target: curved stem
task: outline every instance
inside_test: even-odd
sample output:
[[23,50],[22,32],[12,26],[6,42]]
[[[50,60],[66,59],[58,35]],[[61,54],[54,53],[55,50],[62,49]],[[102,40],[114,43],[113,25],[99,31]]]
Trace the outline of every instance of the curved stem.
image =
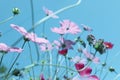
[[0,24],[2,24],[14,18],[14,16],[12,16],[0,22]]

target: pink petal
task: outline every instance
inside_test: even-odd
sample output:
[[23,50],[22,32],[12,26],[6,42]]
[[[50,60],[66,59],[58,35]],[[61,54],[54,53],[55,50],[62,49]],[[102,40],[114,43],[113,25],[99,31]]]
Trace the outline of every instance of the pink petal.
[[0,51],[3,51],[8,52],[9,48],[6,44],[2,43],[0,43]]
[[9,25],[14,29],[21,33],[23,35],[25,35],[27,32],[24,28],[14,24]]
[[9,49],[9,52],[14,52],[21,53],[23,50],[24,49],[13,47]]
[[91,74],[92,70],[90,67],[88,67],[78,73],[81,75],[82,76],[89,76]]

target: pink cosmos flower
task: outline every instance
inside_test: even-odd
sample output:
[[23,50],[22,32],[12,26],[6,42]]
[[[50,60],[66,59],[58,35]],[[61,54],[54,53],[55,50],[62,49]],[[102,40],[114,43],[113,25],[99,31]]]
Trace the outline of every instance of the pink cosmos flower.
[[4,53],[11,52],[16,52],[20,53],[24,50],[23,49],[14,47],[10,47],[3,43],[0,43],[0,52],[6,52]]
[[53,33],[54,32],[62,35],[65,34],[69,33],[72,34],[76,34],[80,32],[82,32],[78,25],[73,22],[69,20],[64,20],[61,22],[60,23],[61,26],[58,28],[56,27],[51,29]]
[[[54,13],[53,12],[53,11],[50,10],[45,7],[43,7],[43,9],[46,15],[48,16]],[[60,18],[56,15],[52,15],[52,18]]]
[[44,43],[48,43],[49,41],[43,38],[36,37],[38,36],[32,32],[31,33],[27,32],[24,28],[14,24],[9,25],[14,29],[20,33],[27,39],[32,41],[33,42],[40,44]]
[[92,31],[94,30],[89,27],[83,24],[81,24],[81,25],[85,31]]
[[83,49],[82,51],[85,56],[89,59],[91,60],[95,63],[99,63],[99,58],[94,56],[90,53],[86,50],[88,49]]
[[46,44],[41,44],[40,47],[41,51],[49,51],[53,49],[53,48],[52,44],[48,43]]
[[71,61],[75,63],[82,63],[86,64],[87,62],[87,60],[78,56],[76,56],[72,58]]

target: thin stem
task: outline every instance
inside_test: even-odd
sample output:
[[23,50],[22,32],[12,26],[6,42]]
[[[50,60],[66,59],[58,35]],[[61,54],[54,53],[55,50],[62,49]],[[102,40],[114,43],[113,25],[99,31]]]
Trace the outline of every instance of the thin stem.
[[1,58],[0,61],[0,67],[1,65],[5,54],[3,53]]
[[[55,71],[54,76],[53,74],[53,79],[55,80],[56,78],[58,67],[54,67],[56,68]],[[58,64],[59,54],[57,54],[56,59],[56,64]]]
[[[65,60],[66,66],[67,68],[68,67],[67,62],[67,57],[65,55]],[[68,69],[66,68],[66,77],[68,77]]]
[[[12,65],[8,71],[8,72],[5,79],[7,79],[8,76],[14,65],[18,59],[21,54],[22,53],[18,53],[18,54],[14,61]],[[26,42],[25,40],[22,46],[22,50]]]
[[[49,55],[49,63],[52,64],[52,55],[50,50]],[[49,66],[50,72],[50,80],[52,77],[52,66]]]
[[106,76],[107,78],[108,73],[107,71],[102,80],[105,80]]
[[[30,50],[30,58],[32,64],[33,62],[31,50],[31,47],[28,41],[28,46]],[[35,80],[35,76],[34,69],[32,66],[32,71],[34,80]]]
[[12,16],[0,22],[0,24],[2,24],[14,18],[14,16]]

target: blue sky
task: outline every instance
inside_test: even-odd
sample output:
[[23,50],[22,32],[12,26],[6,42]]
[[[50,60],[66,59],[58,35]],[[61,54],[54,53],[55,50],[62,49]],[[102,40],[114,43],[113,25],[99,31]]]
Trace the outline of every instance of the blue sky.
[[[80,5],[65,11],[57,15],[61,18],[57,19],[50,19],[45,22],[47,22],[46,25],[47,26],[46,30],[46,34],[51,41],[53,36],[54,37],[55,34],[51,33],[50,28],[53,27],[58,26],[60,21],[64,19],[69,19],[73,21],[79,25],[81,24],[85,24],[93,28],[93,30],[92,34],[94,34],[95,35],[97,39],[102,38],[106,41],[109,41],[113,43],[114,45],[113,49],[109,51],[108,64],[110,66],[111,66],[115,67],[118,72],[120,72],[120,68],[119,70],[120,64],[119,59],[120,53],[117,53],[120,51],[119,46],[120,48],[120,42],[119,38],[120,30],[119,25],[120,27],[120,9],[119,11],[120,5],[119,6],[120,0],[82,0],[81,4]],[[32,27],[31,19],[31,15],[30,0],[1,0],[0,3],[0,21],[1,21],[11,16],[12,16],[12,8],[16,7],[20,9],[20,14],[17,16],[16,16],[11,20],[5,23],[1,24],[0,25],[0,32],[4,35],[0,38],[0,42],[3,42],[9,45],[12,45],[21,35],[17,32],[16,31],[11,29],[10,26],[11,23],[14,23],[18,25],[23,26],[28,30]],[[58,0],[51,0],[53,1],[47,0],[35,0],[33,1],[34,9],[34,17],[35,17],[34,21],[36,24],[36,22],[44,17],[45,17],[45,15],[42,9],[43,6],[47,7],[47,8],[52,10],[55,11],[63,7],[67,6],[76,2],[78,0],[66,0],[62,1]],[[35,30],[38,35],[41,36],[41,34],[40,32],[42,28],[43,24],[40,24]],[[7,58],[10,56],[14,58],[17,55],[13,54],[12,55],[8,54],[4,62],[7,62],[9,65],[9,59],[11,62],[11,58]],[[26,57],[27,56],[24,56],[25,51],[27,54],[27,50],[26,49],[21,56],[23,57],[18,61],[23,60],[23,62]],[[111,80],[113,79],[114,73],[108,75],[110,76],[105,79],[106,80]],[[20,45],[24,42],[22,40],[19,44],[15,46],[22,46]],[[23,66],[27,64],[27,62],[24,62]],[[28,49],[27,48],[27,47],[24,48]],[[118,54],[117,55],[117,56],[114,55]],[[112,76],[112,79],[111,78]]]

